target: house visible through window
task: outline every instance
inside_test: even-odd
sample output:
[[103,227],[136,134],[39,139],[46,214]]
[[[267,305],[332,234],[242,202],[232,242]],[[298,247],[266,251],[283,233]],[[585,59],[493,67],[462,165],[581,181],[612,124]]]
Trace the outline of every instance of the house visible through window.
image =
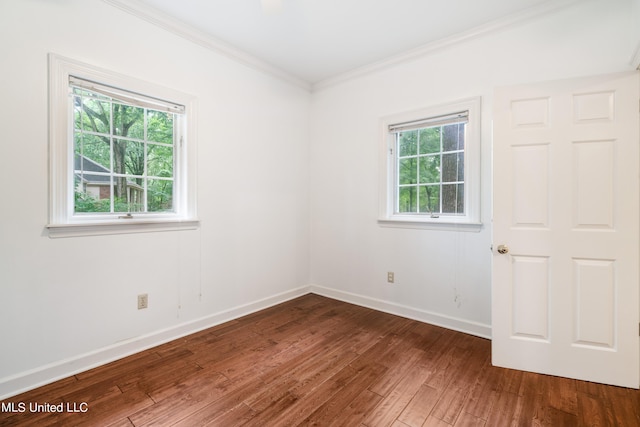
[[71,77],[74,131],[74,213],[117,213],[172,212],[174,196],[174,149],[179,132],[184,107],[171,104],[162,107],[158,101],[150,102],[137,95],[124,93],[120,96],[109,88]]
[[380,221],[383,225],[398,226],[426,226],[450,223],[479,225],[480,135],[480,98],[469,100],[383,118],[383,139],[381,155],[381,204]]
[[50,59],[50,218],[48,226],[50,237],[64,237],[76,235],[111,234],[147,231],[192,229],[197,227],[195,183],[196,178],[195,133],[195,98],[177,91],[51,54]]

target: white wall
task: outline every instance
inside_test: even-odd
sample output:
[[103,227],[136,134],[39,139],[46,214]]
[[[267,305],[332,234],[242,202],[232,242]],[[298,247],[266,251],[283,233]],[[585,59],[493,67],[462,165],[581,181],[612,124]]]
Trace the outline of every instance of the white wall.
[[[318,292],[483,335],[490,334],[490,265],[491,96],[494,86],[625,70],[634,47],[629,0],[592,0],[562,13],[488,35],[309,94],[293,86],[255,71],[164,31],[97,0],[0,0],[0,130],[0,179],[3,185],[0,219],[0,398],[173,337],[254,310],[312,289]],[[198,161],[200,230],[190,231],[60,239],[47,238],[47,53],[55,53],[198,96],[199,100]],[[378,158],[379,118],[386,115],[478,95],[483,96],[482,216],[486,226],[479,232],[450,232],[381,228],[376,222],[378,210]],[[136,294],[149,293],[149,309],[136,310]],[[386,271],[396,272],[396,285],[386,285]]]
[[[632,0],[599,0],[583,2],[554,16],[545,16],[444,49],[423,57],[320,89],[314,93],[312,105],[311,186],[312,235],[311,240],[311,279],[319,292],[380,309],[440,324],[481,335],[490,336],[491,308],[491,116],[493,88],[497,86],[627,70],[636,40],[630,15]],[[379,190],[378,185],[380,117],[476,96],[482,96],[482,220],[485,227],[479,232],[454,232],[382,228],[377,222]],[[386,284],[386,271],[395,271],[395,285]]]
[[[166,339],[306,292],[309,280],[308,121],[310,93],[237,63],[151,25],[98,0],[0,0],[0,119],[2,134],[0,145],[0,181],[2,185],[0,228],[0,397]],[[201,229],[191,231],[54,239],[46,236],[48,201],[47,54],[51,52],[191,94],[198,97],[198,207]],[[149,293],[149,309],[137,311],[136,294]]]

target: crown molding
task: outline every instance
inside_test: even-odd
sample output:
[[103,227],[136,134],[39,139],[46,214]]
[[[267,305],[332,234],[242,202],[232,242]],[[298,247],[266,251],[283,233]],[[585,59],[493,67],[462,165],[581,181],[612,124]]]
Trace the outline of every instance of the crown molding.
[[244,65],[277,78],[308,91],[311,91],[311,84],[289,73],[214,37],[176,18],[162,12],[137,0],[101,0],[104,2],[123,11],[183,38]]
[[513,27],[572,6],[582,0],[562,0],[558,1],[549,1],[544,3],[490,22],[452,36],[443,38],[416,48],[352,70],[324,80],[312,84],[312,90],[316,91],[334,86],[344,82],[394,66],[421,58],[440,50],[488,34]]
[[[513,27],[556,12],[579,3],[584,0],[556,0],[547,2],[476,27],[470,30],[455,34],[404,52],[337,75],[314,83],[306,81],[248,53],[216,38],[176,18],[158,10],[138,0],[101,0],[108,4],[192,42],[244,65],[277,78],[307,91],[316,91],[331,87],[353,79],[421,58],[443,49],[486,35]],[[640,42],[630,59],[630,64],[635,68],[640,69]]]

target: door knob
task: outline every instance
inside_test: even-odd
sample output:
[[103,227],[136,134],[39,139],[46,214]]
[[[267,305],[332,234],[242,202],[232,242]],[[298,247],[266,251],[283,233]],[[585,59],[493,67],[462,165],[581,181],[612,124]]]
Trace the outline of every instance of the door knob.
[[508,246],[504,245],[499,245],[497,249],[498,253],[502,254],[506,254],[510,251],[509,250]]

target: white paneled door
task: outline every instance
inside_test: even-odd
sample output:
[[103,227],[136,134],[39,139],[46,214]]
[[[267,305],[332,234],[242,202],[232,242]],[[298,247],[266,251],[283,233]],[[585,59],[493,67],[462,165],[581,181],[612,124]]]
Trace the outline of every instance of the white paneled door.
[[639,292],[640,152],[639,75],[635,72],[501,88],[494,93],[494,158],[492,330],[493,365],[634,388],[640,386]]

